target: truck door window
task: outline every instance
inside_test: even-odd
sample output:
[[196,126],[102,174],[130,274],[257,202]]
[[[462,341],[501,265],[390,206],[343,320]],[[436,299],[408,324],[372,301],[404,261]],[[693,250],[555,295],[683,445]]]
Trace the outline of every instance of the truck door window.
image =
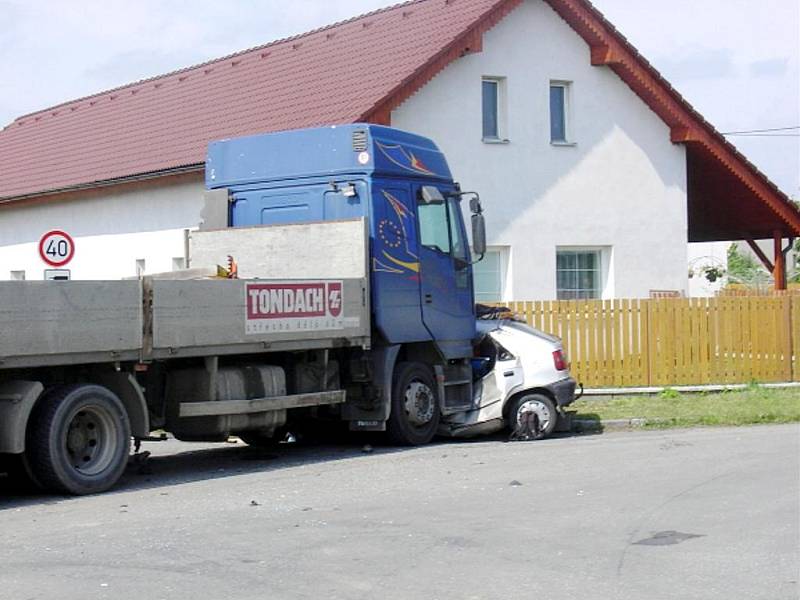
[[448,222],[447,205],[445,202],[437,203],[425,203],[421,201],[418,204],[418,213],[421,245],[444,254],[451,254],[451,248]]
[[468,289],[471,285],[468,267],[470,263],[467,244],[463,234],[463,229],[461,225],[461,210],[458,201],[453,198],[449,198],[447,204],[448,208],[449,226],[452,250],[451,252],[456,272],[456,287],[463,290]]
[[456,200],[450,198],[447,203],[448,204],[450,237],[452,248],[452,255],[456,260],[457,267],[461,268],[465,267],[469,261],[469,257],[467,253],[467,245],[463,235],[463,231],[460,225],[460,206]]

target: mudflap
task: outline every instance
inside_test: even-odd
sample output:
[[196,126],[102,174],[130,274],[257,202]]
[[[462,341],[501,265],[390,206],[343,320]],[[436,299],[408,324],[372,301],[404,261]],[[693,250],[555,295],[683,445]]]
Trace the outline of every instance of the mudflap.
[[386,421],[372,420],[349,420],[349,431],[370,432],[382,432],[386,431]]
[[342,406],[342,418],[347,421],[350,431],[357,431],[378,432],[386,430],[386,421],[389,417],[391,402],[392,379],[395,365],[400,348],[400,344],[371,349],[368,371],[372,377],[371,385],[365,386],[361,389],[368,396],[357,399],[353,396]]

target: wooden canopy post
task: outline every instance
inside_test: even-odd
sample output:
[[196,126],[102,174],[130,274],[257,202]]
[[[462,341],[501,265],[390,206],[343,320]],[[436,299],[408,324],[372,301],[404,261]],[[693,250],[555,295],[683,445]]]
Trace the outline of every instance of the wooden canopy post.
[[786,264],[785,257],[782,246],[782,232],[776,229],[773,234],[774,244],[774,267],[773,271],[774,285],[774,290],[787,290]]

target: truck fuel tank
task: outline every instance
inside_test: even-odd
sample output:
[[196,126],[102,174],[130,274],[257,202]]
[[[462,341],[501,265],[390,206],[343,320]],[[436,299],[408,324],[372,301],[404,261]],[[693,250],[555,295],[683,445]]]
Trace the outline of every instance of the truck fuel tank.
[[286,409],[239,414],[180,417],[180,404],[250,400],[282,396],[286,394],[285,372],[281,367],[268,365],[248,365],[243,366],[221,367],[215,373],[200,367],[173,371],[168,376],[167,390],[168,416],[168,429],[179,439],[186,441],[223,441],[234,432],[256,430],[263,432],[275,429],[286,423]]

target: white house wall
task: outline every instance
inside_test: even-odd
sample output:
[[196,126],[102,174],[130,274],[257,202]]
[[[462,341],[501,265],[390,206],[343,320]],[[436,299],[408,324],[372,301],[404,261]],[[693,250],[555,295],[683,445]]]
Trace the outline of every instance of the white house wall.
[[[480,191],[486,212],[489,245],[510,246],[512,282],[505,293],[515,299],[543,299],[556,297],[556,248],[560,246],[604,247],[608,273],[603,297],[642,297],[657,289],[687,291],[687,213],[685,148],[671,143],[669,128],[608,67],[591,67],[588,45],[542,0],[527,0],[485,35],[482,52],[463,57],[451,64],[392,114],[392,125],[426,135],[438,142],[463,189]],[[481,77],[506,77],[505,143],[482,143]],[[571,129],[574,146],[555,146],[550,144],[549,87],[551,81],[571,81]]]
[[73,260],[63,268],[70,269],[72,279],[117,279],[137,274],[136,261],[144,259],[145,272],[149,273],[173,270],[173,259],[184,256],[184,229],[197,227],[203,200],[203,184],[198,177],[197,181],[174,184],[159,183],[131,191],[110,191],[100,195],[64,201],[45,202],[26,206],[19,205],[0,208],[0,280],[10,279],[12,271],[24,271],[27,280],[41,280],[48,266],[39,257],[38,242],[42,234],[51,229],[65,230],[74,239],[76,248]]

